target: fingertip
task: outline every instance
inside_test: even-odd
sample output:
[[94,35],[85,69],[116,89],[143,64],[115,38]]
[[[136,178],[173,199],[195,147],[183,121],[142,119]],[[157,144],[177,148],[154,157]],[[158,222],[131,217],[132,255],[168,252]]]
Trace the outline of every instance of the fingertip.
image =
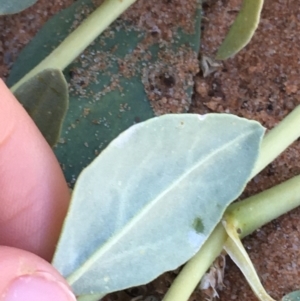
[[2,295],[1,301],[42,301],[40,300],[47,301],[75,301],[76,299],[66,287],[59,282],[54,280],[50,280],[45,278],[38,275],[28,275],[24,276],[21,276],[13,280]]
[[68,188],[60,167],[51,149],[27,113],[1,80],[0,81],[0,178],[1,193],[0,198],[1,207],[0,214],[0,244],[24,249],[37,254],[42,257],[51,260],[67,210],[70,197]]
[[54,300],[59,301],[75,301],[76,299],[65,279],[47,262],[41,258],[31,253],[18,249],[7,247],[0,247],[0,268],[1,272],[0,277],[0,301],[41,301],[39,300],[48,301]]

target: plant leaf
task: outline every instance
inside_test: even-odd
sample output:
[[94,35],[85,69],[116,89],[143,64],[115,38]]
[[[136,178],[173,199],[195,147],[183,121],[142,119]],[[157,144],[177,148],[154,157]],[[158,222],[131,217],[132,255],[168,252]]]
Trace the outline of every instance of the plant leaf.
[[282,301],[299,301],[300,299],[300,290],[296,291],[290,293],[286,295],[282,298]]
[[[152,93],[162,98],[168,93],[169,100],[180,103],[185,102],[181,112],[186,112],[189,107],[193,90],[193,72],[189,70],[191,63],[188,59],[190,53],[194,54],[195,62],[192,66],[197,66],[197,56],[200,46],[200,22],[201,10],[200,6],[195,6],[195,11],[191,13],[191,28],[189,32],[175,24],[169,29],[172,39],[166,40],[159,33],[165,25],[157,22],[154,28],[157,32],[151,32],[152,28],[147,29],[139,27],[122,18],[113,23],[79,58],[63,72],[70,85],[70,106],[63,124],[61,139],[54,150],[63,168],[66,179],[70,184],[74,184],[80,172],[119,134],[133,124],[153,117],[154,113],[149,101],[150,97],[145,91],[145,86],[153,88]],[[49,20],[32,41],[23,50],[14,65],[7,82],[11,86],[41,61],[90,13],[96,8],[93,0],[77,0],[73,5],[59,13]],[[169,14],[176,14],[176,10],[171,9],[171,4],[166,6]],[[171,76],[177,76],[175,86],[172,80]],[[160,81],[165,82],[170,86],[163,85],[162,90]],[[161,75],[166,75],[171,77],[159,79]],[[156,98],[153,103],[161,104]],[[173,95],[169,95],[171,90],[175,91]],[[145,45],[144,41],[149,41],[149,45]],[[186,70],[182,70],[182,66],[186,66]],[[175,99],[174,94],[180,98]],[[178,93],[178,87],[182,88]]]
[[250,41],[254,34],[254,33],[258,26],[260,18],[261,11],[263,6],[263,0],[244,0],[240,11],[224,40],[222,44],[219,48],[215,59],[224,60],[233,56],[246,46]]
[[23,106],[34,121],[37,126],[51,147],[55,145],[59,138],[63,121],[68,107],[68,86],[65,80],[64,76],[60,70],[51,69],[47,69],[37,75],[26,82],[15,91],[15,96]]
[[38,1],[36,0],[1,0],[0,3],[0,15],[14,14],[22,11],[31,6]]
[[103,297],[105,296],[102,294],[90,294],[88,295],[82,295],[78,297],[77,296],[77,301],[96,301],[101,300],[102,296]]
[[165,271],[175,269],[194,255],[205,241],[219,221],[229,203],[239,196],[248,180],[258,155],[260,143],[264,132],[263,128],[259,123],[242,119],[232,115],[211,114],[202,116],[194,114],[170,114],[148,120],[131,127],[111,142],[92,164],[81,173],[73,192],[72,201],[54,257],[53,264],[67,280],[77,295],[104,294],[149,282]]
[[227,218],[223,219],[222,223],[229,237],[227,239],[224,245],[224,249],[230,257],[235,263],[239,268],[244,275],[247,281],[251,287],[254,293],[260,301],[275,301],[266,291],[261,283],[256,271],[251,260],[244,247],[240,239],[238,233],[238,229],[234,225],[234,220]]

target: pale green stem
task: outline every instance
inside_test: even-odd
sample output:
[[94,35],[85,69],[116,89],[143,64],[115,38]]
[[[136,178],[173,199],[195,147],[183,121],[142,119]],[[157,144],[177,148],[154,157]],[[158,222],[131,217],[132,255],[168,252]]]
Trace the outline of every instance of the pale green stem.
[[[294,208],[300,206],[300,175],[296,177],[256,195],[237,203],[230,205],[225,213],[226,219],[230,219],[236,228],[241,229],[241,237],[248,235],[258,228]],[[206,271],[211,265],[214,260],[221,252],[226,239],[228,237],[224,228],[220,222],[200,250],[183,268],[164,297],[163,301],[187,301]]]
[[[232,220],[235,220],[242,232],[242,237],[249,234],[259,227],[292,209],[300,205],[300,181],[298,176],[288,181],[271,189],[265,191],[244,201],[231,205],[226,212],[234,217]],[[165,296],[163,301],[186,301],[192,293],[203,276],[206,270],[220,253],[224,242],[224,236],[227,237],[224,228],[218,224],[216,229],[211,235],[196,255],[185,265]],[[271,162],[292,143],[300,136],[300,106],[298,106],[273,129],[264,137],[259,157],[251,176],[251,179],[256,175]],[[220,241],[222,246],[215,242]]]
[[300,136],[300,106],[298,106],[288,115],[273,129],[268,133],[267,133],[262,142],[261,150],[259,156],[258,160],[252,173],[251,178],[252,178],[256,175],[275,159],[277,157],[291,144]]
[[15,92],[19,86],[40,72],[48,68],[63,70],[77,57],[115,20],[131,5],[137,0],[106,0],[103,4],[87,17],[80,26],[69,35],[53,52],[28,73],[19,81],[11,87],[11,91]]
[[188,300],[192,292],[193,292],[200,280],[211,264],[220,253],[227,238],[228,237],[221,223],[217,225],[217,226],[199,251],[183,268],[172,284],[170,288],[162,301],[183,301]]
[[276,186],[257,195],[249,198],[241,203],[232,204],[228,209],[224,215],[223,222],[224,227],[231,238],[228,239],[224,245],[224,248],[233,261],[235,262],[243,273],[253,290],[260,300],[273,300],[266,292],[262,286],[251,261],[237,235],[237,232],[241,232],[240,236],[244,237],[263,225],[266,220],[271,220],[282,214],[283,212],[291,210],[300,205],[300,176],[296,176],[288,181]]
[[274,187],[248,198],[244,201],[235,203],[229,206],[224,216],[234,222],[234,226],[242,231],[240,236],[243,238],[262,226],[266,223],[291,210],[299,206],[300,206],[300,174]]

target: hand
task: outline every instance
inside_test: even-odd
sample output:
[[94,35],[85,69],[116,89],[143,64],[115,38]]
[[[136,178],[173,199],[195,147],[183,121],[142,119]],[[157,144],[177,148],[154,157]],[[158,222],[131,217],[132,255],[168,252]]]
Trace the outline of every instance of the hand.
[[0,246],[0,301],[51,301],[65,301],[76,300],[64,279],[46,260],[51,261],[54,251],[68,206],[70,197],[68,188],[58,163],[51,149],[29,116],[2,81],[0,79]]

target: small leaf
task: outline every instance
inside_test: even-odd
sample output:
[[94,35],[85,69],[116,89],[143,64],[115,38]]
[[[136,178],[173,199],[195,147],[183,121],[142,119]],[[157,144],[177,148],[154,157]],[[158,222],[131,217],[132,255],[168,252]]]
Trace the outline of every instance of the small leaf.
[[59,138],[63,121],[68,107],[68,87],[63,74],[60,70],[51,69],[47,69],[37,75],[26,82],[18,89],[14,93],[16,97],[20,102],[34,121],[37,126],[51,147],[54,146],[57,142]]
[[36,0],[1,0],[0,3],[0,15],[14,14],[22,11],[31,6],[38,1]]
[[212,114],[203,116],[194,114],[172,114],[159,117],[134,125],[113,140],[109,145],[79,177],[74,189],[71,204],[53,261],[54,265],[68,281],[77,295],[104,294],[149,282],[165,271],[174,269],[185,262],[195,254],[206,240],[220,219],[229,203],[239,196],[248,180],[256,160],[264,130],[260,124],[230,115]]
[[244,247],[239,237],[237,230],[234,225],[235,220],[226,219],[228,220],[223,220],[223,225],[229,237],[224,245],[224,249],[230,257],[235,263],[239,268],[244,275],[247,281],[251,287],[253,292],[257,296],[260,301],[275,301],[265,290],[261,283],[256,271],[251,260]]
[[300,301],[300,290],[296,291],[295,291],[288,294],[282,298],[282,301]]
[[[188,23],[192,26],[189,30],[180,27],[179,18],[168,30],[173,38],[165,40],[165,36],[158,33],[167,28],[165,23],[146,28],[120,18],[116,21],[98,38],[63,72],[70,86],[70,105],[62,129],[61,139],[54,149],[56,155],[63,168],[64,174],[68,183],[73,185],[81,171],[107,146],[109,142],[122,132],[135,123],[146,120],[154,116],[152,105],[160,108],[165,108],[161,100],[167,98],[173,108],[181,107],[183,113],[188,110],[193,92],[193,77],[197,68],[190,70],[190,66],[197,66],[197,56],[200,46],[200,28],[201,8],[200,4],[190,9],[191,17]],[[13,85],[57,47],[82,20],[97,7],[94,0],[78,0],[66,9],[61,11],[50,19],[46,23],[29,44],[23,49],[13,67],[7,80],[8,85]],[[176,16],[179,10],[168,9],[168,14]],[[148,11],[150,18],[154,18],[156,13]],[[142,16],[139,23],[148,23]],[[195,63],[190,62],[192,53]],[[151,105],[148,99],[153,99]]]
[[220,47],[217,52],[216,59],[223,60],[233,56],[237,53],[249,43],[254,33],[258,26],[260,18],[261,11],[263,6],[263,0],[244,0],[240,11],[229,31],[225,39]]

